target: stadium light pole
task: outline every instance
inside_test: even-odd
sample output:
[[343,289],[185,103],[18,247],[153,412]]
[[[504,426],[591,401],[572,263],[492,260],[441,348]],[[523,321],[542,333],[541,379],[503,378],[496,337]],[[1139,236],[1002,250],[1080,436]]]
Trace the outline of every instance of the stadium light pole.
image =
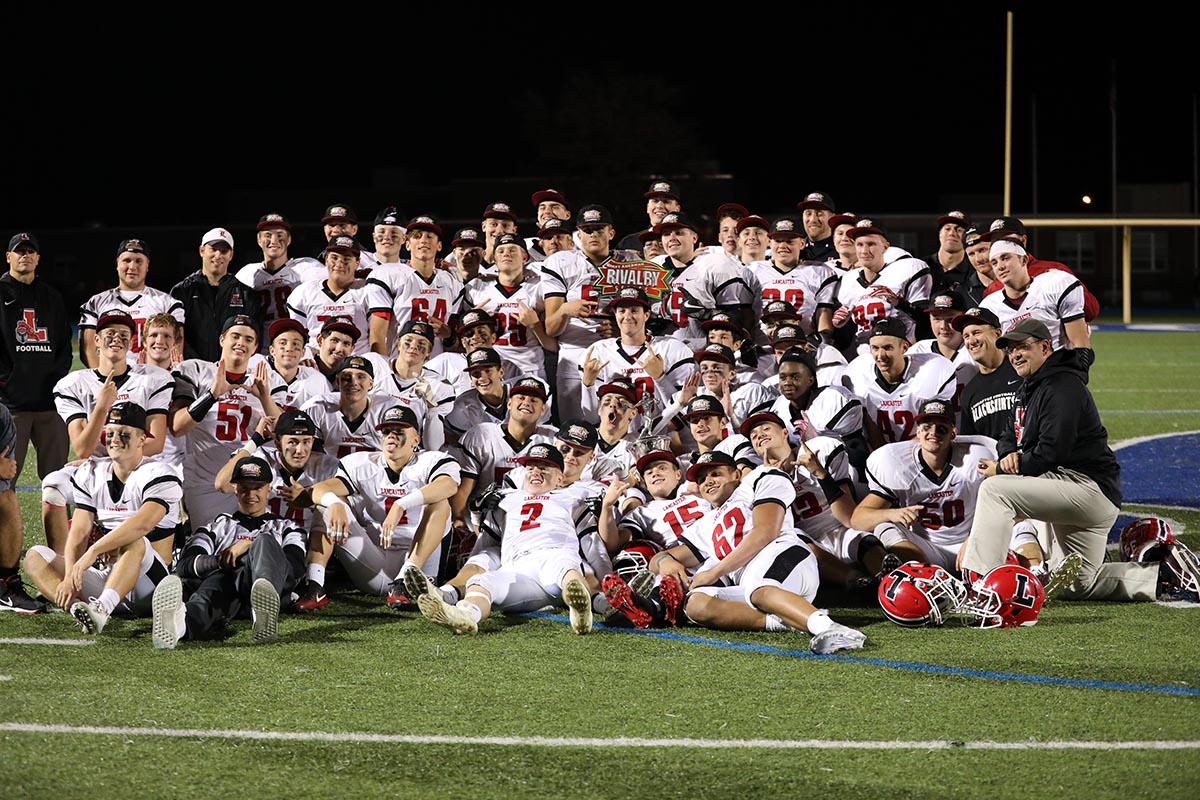
[[1004,165],[1003,216],[1009,216],[1011,212],[1011,158],[1012,94],[1013,34],[1013,12],[1009,11],[1007,17],[1006,63],[1005,114],[1005,142]]

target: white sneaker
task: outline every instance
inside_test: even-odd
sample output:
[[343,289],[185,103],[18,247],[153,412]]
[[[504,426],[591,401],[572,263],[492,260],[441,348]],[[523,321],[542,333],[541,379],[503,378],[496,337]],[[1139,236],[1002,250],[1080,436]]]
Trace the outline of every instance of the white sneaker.
[[577,635],[584,635],[592,631],[593,621],[593,615],[590,593],[584,584],[577,579],[572,579],[563,586],[562,597],[569,611],[571,628]]
[[406,594],[412,602],[416,602],[422,595],[427,594],[441,597],[441,593],[420,567],[410,563],[405,565],[400,576],[404,585]]
[[266,643],[275,641],[277,637],[277,629],[280,607],[280,595],[271,582],[264,578],[259,578],[253,583],[250,593],[250,600],[252,616],[252,635],[254,643]]
[[814,654],[823,655],[833,653],[841,650],[862,649],[866,638],[862,632],[837,623],[832,623],[830,628],[813,637],[810,643],[810,649]]
[[462,606],[466,604],[463,600],[457,605],[450,605],[443,600],[440,592],[422,594],[417,600],[417,604],[422,615],[435,624],[451,629],[456,634],[476,634],[478,630],[478,625],[471,614]]
[[158,649],[174,649],[186,632],[186,613],[182,598],[182,581],[177,575],[169,575],[160,582],[153,593],[152,604],[153,617],[152,630],[152,639],[154,647]]
[[97,634],[101,633],[111,615],[103,609],[98,599],[93,599],[89,602],[77,601],[70,607],[70,612],[84,632],[90,634]]

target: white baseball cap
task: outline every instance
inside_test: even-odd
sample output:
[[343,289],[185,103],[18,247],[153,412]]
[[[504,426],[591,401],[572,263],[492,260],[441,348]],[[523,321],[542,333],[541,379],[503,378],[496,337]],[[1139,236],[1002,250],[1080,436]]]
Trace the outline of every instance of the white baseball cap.
[[226,243],[232,250],[234,247],[234,241],[231,233],[227,230],[223,228],[212,228],[202,237],[201,246],[211,244],[219,241]]

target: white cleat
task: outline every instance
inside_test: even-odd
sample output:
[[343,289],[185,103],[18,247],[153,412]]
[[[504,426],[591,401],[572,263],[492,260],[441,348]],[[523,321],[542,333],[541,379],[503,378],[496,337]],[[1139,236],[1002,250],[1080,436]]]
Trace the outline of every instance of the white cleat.
[[420,611],[425,618],[437,625],[451,629],[456,635],[467,634],[476,634],[478,630],[478,625],[469,612],[462,607],[466,602],[461,600],[459,605],[450,605],[442,599],[440,592],[422,594],[417,600],[417,604]]
[[259,578],[251,586],[250,599],[252,615],[252,639],[257,644],[272,642],[277,639],[277,630],[280,608],[280,594],[266,578]]
[[426,594],[441,597],[441,593],[420,567],[410,563],[405,565],[401,573],[401,577],[407,596],[415,603],[421,596]]
[[579,635],[588,634],[593,628],[593,612],[591,604],[591,594],[583,583],[577,579],[572,579],[563,586],[562,597],[569,611],[570,623],[573,631]]
[[186,613],[182,598],[182,581],[177,575],[169,575],[160,582],[154,592],[152,602],[153,617],[152,630],[153,646],[158,649],[174,649],[186,631]]
[[98,599],[94,599],[89,602],[77,601],[70,607],[70,612],[84,632],[90,634],[98,634],[102,632],[110,616],[100,604]]
[[810,643],[810,649],[812,653],[820,655],[830,654],[842,650],[862,649],[866,638],[862,632],[837,623],[832,623],[830,628],[813,637]]
[[1058,566],[1048,572],[1043,580],[1044,604],[1050,602],[1064,590],[1068,588],[1077,578],[1083,566],[1082,557],[1077,553],[1069,553]]

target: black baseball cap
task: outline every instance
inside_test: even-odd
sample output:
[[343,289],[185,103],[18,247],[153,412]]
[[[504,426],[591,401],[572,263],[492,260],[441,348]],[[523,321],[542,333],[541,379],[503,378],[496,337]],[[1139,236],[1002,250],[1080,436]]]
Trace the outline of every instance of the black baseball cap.
[[806,342],[808,338],[799,324],[781,324],[775,330],[771,338],[772,345],[783,344],[791,342]]
[[743,205],[735,202],[727,202],[722,204],[717,208],[716,215],[716,219],[720,220],[727,217],[737,220],[750,215],[750,211]]
[[482,249],[485,247],[485,238],[480,230],[470,227],[466,227],[457,230],[451,243],[451,248],[456,248],[462,246],[476,246]]
[[557,433],[556,438],[582,448],[594,449],[599,441],[599,437],[596,427],[585,419],[575,418],[562,423]]
[[780,364],[787,363],[796,363],[803,364],[815,378],[817,376],[818,368],[815,356],[807,350],[797,347],[793,347],[788,349],[780,358]]
[[125,401],[113,405],[109,410],[105,419],[105,425],[113,424],[137,428],[145,432],[149,438],[153,438],[149,433],[147,411],[140,405],[130,401]]
[[376,430],[382,430],[387,427],[395,427],[418,428],[418,422],[415,412],[409,407],[402,405],[396,405],[387,409],[377,425],[375,426]]
[[784,300],[774,300],[765,305],[762,315],[762,319],[767,320],[778,318],[799,319],[799,314],[793,304]]
[[996,341],[997,347],[1004,349],[1014,344],[1031,338],[1046,341],[1053,341],[1050,332],[1044,323],[1032,317],[1028,317],[1018,322],[1007,332]]
[[226,318],[222,327],[222,333],[226,332],[231,328],[237,326],[244,326],[252,328],[257,333],[259,329],[259,324],[253,317],[243,314],[236,314]]
[[537,232],[537,237],[540,239],[565,234],[570,235],[572,228],[569,222],[556,218],[551,218],[542,225]]
[[1021,220],[1015,217],[1006,216],[994,219],[989,225],[987,232],[982,235],[984,241],[992,241],[1010,236],[1026,236],[1026,229]]
[[497,328],[497,320],[485,310],[476,308],[465,312],[459,319],[457,329],[457,333],[460,335],[468,329],[482,325],[488,325],[494,332]]
[[505,245],[516,245],[527,252],[527,247],[523,238],[515,233],[504,233],[496,239],[494,247],[499,247]]
[[374,225],[396,226],[403,228],[404,226],[402,219],[398,210],[393,204],[381,210],[376,216],[374,220]]
[[509,220],[510,221],[517,222],[517,216],[509,204],[502,202],[490,203],[486,208],[482,218],[487,219],[493,218]]
[[751,430],[759,424],[766,422],[774,423],[786,431],[788,430],[788,426],[783,419],[773,412],[769,411],[762,411],[750,414],[739,426],[739,433],[744,436],[748,436]]
[[1003,328],[997,315],[989,309],[973,307],[958,316],[951,322],[951,326],[960,332],[969,325],[978,324],[988,325],[998,329]]
[[137,321],[128,313],[119,309],[111,309],[102,313],[98,319],[95,328],[97,332],[114,325],[122,325],[128,328],[132,332],[136,332],[137,328]]
[[353,237],[347,236],[337,236],[329,240],[325,248],[325,252],[329,252],[333,251],[351,254],[357,256],[361,253],[361,247]]
[[714,415],[724,417],[728,414],[721,402],[716,398],[705,395],[696,395],[688,404],[685,411],[682,415],[684,419],[689,421],[695,418]]
[[510,387],[509,392],[510,396],[522,394],[539,398],[544,401],[548,399],[547,385],[539,379],[535,377],[530,376],[519,379]]
[[397,335],[397,339],[409,334],[415,334],[427,339],[432,344],[436,341],[436,337],[433,327],[427,322],[409,319],[400,329]]
[[855,224],[854,228],[848,231],[846,235],[853,240],[868,235],[878,235],[886,239],[887,235],[886,229],[869,218],[861,218]]
[[230,481],[235,484],[243,483],[252,484],[269,484],[272,479],[272,470],[267,460],[257,456],[247,456],[237,460]]
[[613,308],[624,305],[638,305],[648,310],[652,308],[652,305],[644,290],[640,287],[624,287],[618,293],[609,303],[609,308]]
[[669,229],[684,228],[691,230],[698,234],[699,230],[691,220],[689,216],[682,212],[670,212],[664,216],[661,222],[654,226],[657,232],[662,233]]
[[274,435],[278,437],[290,435],[316,436],[318,432],[316,424],[307,413],[299,409],[290,409],[281,413],[274,427]]
[[961,294],[956,291],[945,291],[934,294],[930,301],[929,305],[926,309],[927,314],[939,311],[951,311],[962,312],[966,310],[965,301]]
[[695,461],[688,469],[685,476],[688,481],[695,482],[706,472],[713,468],[723,466],[736,467],[736,462],[732,456],[720,451],[711,450],[699,455]]
[[531,463],[538,463],[549,464],[556,467],[561,471],[565,468],[562,454],[553,446],[543,443],[537,443],[528,448],[524,455],[517,457],[518,464],[525,465]]
[[349,206],[344,204],[334,204],[327,207],[322,218],[322,224],[337,223],[344,223],[357,224],[357,216],[353,209]]
[[287,218],[282,214],[274,212],[270,212],[261,216],[256,225],[256,231],[260,231],[273,228],[279,228],[287,230],[291,230],[291,225]]
[[988,242],[984,237],[984,232],[975,227],[970,227],[962,234],[962,242],[965,249],[981,242]]
[[678,201],[679,197],[674,186],[671,182],[663,180],[657,180],[652,182],[643,196],[646,199],[657,197],[666,197]]
[[704,360],[714,360],[721,361],[735,367],[737,362],[736,357],[732,349],[722,344],[713,343],[707,345],[702,349],[694,352],[693,360],[698,363]]
[[348,369],[353,369],[365,372],[373,378],[374,376],[374,370],[372,362],[363,356],[359,355],[352,355],[344,358],[340,361],[334,374],[339,374]]
[[324,322],[321,328],[321,333],[325,333],[335,331],[344,333],[352,337],[355,341],[361,337],[361,331],[349,316],[333,316]]
[[917,414],[913,420],[918,424],[929,419],[940,419],[948,421],[953,425],[955,420],[955,416],[951,406],[948,402],[938,399],[932,399],[924,402],[919,406]]
[[812,208],[827,210],[831,212],[835,212],[835,205],[832,197],[826,193],[818,191],[814,191],[807,194],[804,199],[797,204],[797,208],[801,210]]
[[613,217],[606,207],[596,204],[589,204],[581,208],[577,216],[577,227],[595,226],[602,225],[614,225]]
[[601,398],[608,394],[614,393],[619,394],[631,403],[637,403],[637,390],[634,384],[630,381],[624,378],[616,377],[599,387],[597,391],[597,396]]
[[890,336],[899,338],[905,341],[909,341],[908,332],[903,323],[898,318],[892,317],[880,319],[875,322],[870,331],[868,339],[878,336]]
[[502,369],[503,364],[500,355],[493,349],[489,347],[482,347],[474,350],[466,356],[468,373],[477,368],[494,367]]
[[701,322],[701,327],[704,331],[708,331],[716,329],[723,330],[728,330],[743,337],[745,336],[745,332],[740,323],[733,318],[733,316],[725,312],[716,312],[708,319]]
[[425,230],[435,233],[439,238],[444,234],[441,228],[430,215],[419,215],[411,219],[406,227],[409,232],[420,230]]
[[23,245],[31,248],[36,252],[40,252],[40,247],[37,239],[32,233],[22,232],[12,236],[9,241],[7,251],[14,252],[18,247]]
[[774,219],[771,224],[769,231],[768,237],[774,239],[799,237],[804,238],[806,237],[803,226],[791,217],[785,216]]
[[957,210],[952,210],[938,217],[936,221],[936,227],[940,230],[945,224],[955,224],[967,229],[972,227],[972,223],[968,216],[964,212]]
[[150,256],[150,248],[144,240],[136,238],[129,238],[121,241],[116,252],[118,257],[126,252],[130,252],[144,254],[148,259]]

